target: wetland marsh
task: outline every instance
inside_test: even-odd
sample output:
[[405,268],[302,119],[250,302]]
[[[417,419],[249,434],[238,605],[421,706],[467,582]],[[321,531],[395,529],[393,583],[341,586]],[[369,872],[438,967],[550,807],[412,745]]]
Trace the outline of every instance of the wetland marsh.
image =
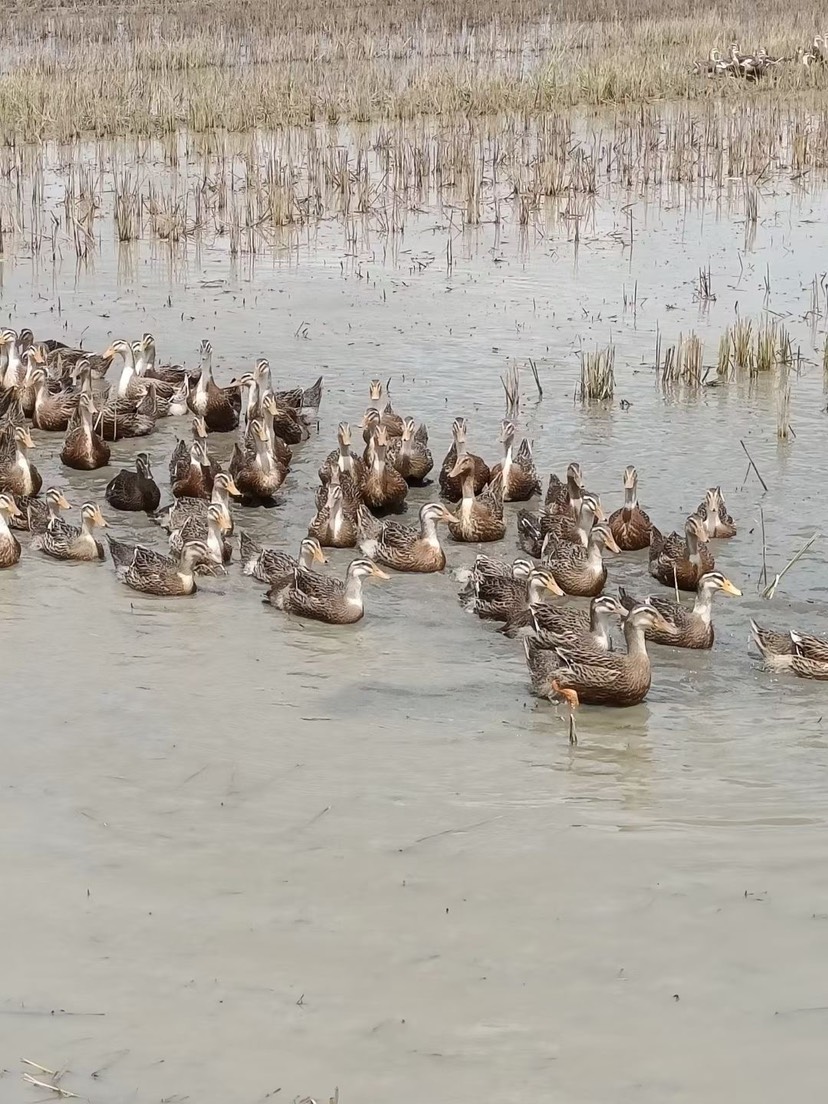
[[[764,599],[763,546],[771,580],[824,523],[827,299],[823,244],[828,198],[825,104],[818,72],[800,89],[699,90],[698,101],[595,109],[587,95],[573,113],[426,115],[317,122],[197,133],[189,107],[163,127],[139,124],[66,143],[62,125],[33,146],[28,123],[0,151],[1,323],[101,351],[116,337],[155,333],[161,359],[196,364],[200,339],[211,339],[220,383],[268,356],[279,387],[326,379],[318,432],[298,449],[278,508],[239,511],[239,525],[264,543],[294,550],[312,514],[316,473],[343,417],[358,422],[372,377],[388,379],[395,408],[425,421],[438,465],[449,445],[452,418],[466,415],[473,449],[494,461],[507,370],[521,375],[520,432],[531,438],[542,477],[576,459],[609,511],[620,503],[623,467],[637,465],[642,503],[663,531],[678,528],[708,486],[720,483],[740,532],[716,547],[717,564],[744,594],[715,607],[716,645],[709,653],[653,648],[653,689],[641,707],[582,710],[579,746],[568,747],[562,709],[531,697],[521,648],[459,608],[454,570],[471,563],[477,548],[448,542],[444,575],[393,578],[367,592],[365,620],[343,629],[281,616],[234,562],[190,601],[144,600],[118,584],[109,564],[60,564],[29,550],[0,580],[4,842],[0,872],[8,893],[2,972],[0,1098],[13,1104],[44,1098],[22,1075],[50,1081],[21,1058],[64,1073],[58,1084],[94,1104],[298,1100],[414,1104],[424,1101],[775,1101],[785,1092],[812,1099],[824,1084],[827,775],[823,686],[763,672],[748,650],[748,620],[822,632],[828,598],[821,538]],[[183,423],[170,418],[150,438],[113,444],[112,466],[88,474],[60,469],[58,437],[34,431],[43,483],[66,486],[74,501],[101,500],[110,476],[146,448],[167,500],[166,464]],[[596,51],[619,39],[623,21],[558,27],[550,15],[547,37],[514,26],[527,63],[571,34]],[[614,350],[614,400],[600,405],[576,402],[583,351]],[[654,590],[645,552],[610,559],[608,589]],[[750,323],[752,342],[773,326],[773,362],[759,368],[719,349]],[[712,15],[685,39],[668,11],[647,30],[650,42],[676,38],[665,59],[700,50]],[[695,334],[702,373],[667,379],[655,368]],[[56,13],[52,39],[9,38],[7,50],[68,50],[66,17]],[[117,535],[161,545],[155,525],[104,509]],[[13,80],[45,79],[37,67],[0,76],[0,129]],[[255,79],[297,38],[270,36]],[[804,7],[786,27],[786,49],[815,25]],[[422,67],[429,50],[395,30],[408,65]],[[788,437],[779,438],[780,376],[789,381]],[[507,505],[508,534],[497,554],[516,555],[515,506]],[[513,67],[516,48],[489,23],[489,38]],[[209,446],[228,462],[235,435],[215,434]],[[408,513],[438,493],[436,485],[412,492]],[[358,73],[366,79],[367,38],[356,36]],[[369,16],[356,6],[330,18],[355,22]],[[330,569],[340,573],[352,554],[333,550]],[[773,16],[755,8],[756,38]],[[517,68],[513,96],[530,94]],[[224,46],[240,48],[230,19]]]

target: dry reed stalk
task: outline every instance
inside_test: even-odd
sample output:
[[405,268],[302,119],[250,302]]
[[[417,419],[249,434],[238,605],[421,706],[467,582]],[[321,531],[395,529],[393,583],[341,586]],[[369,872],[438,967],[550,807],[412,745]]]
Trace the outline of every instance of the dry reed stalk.
[[578,397],[581,402],[606,402],[614,397],[615,377],[614,367],[615,349],[610,345],[603,349],[597,349],[593,352],[580,351],[581,367]]
[[782,365],[777,377],[776,402],[777,424],[777,437],[781,440],[787,440],[794,435],[790,420],[791,394],[790,368],[788,364]]

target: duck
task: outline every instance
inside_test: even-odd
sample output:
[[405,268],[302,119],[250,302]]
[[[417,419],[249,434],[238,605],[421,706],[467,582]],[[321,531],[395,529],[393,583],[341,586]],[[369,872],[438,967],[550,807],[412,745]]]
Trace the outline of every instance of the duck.
[[271,452],[269,438],[263,420],[255,419],[251,422],[250,431],[243,448],[235,444],[229,470],[241,494],[244,504],[255,505],[272,503],[275,495],[286,479],[288,469],[276,459]]
[[280,459],[285,460],[284,452],[288,453],[286,462],[290,461],[290,451],[287,446],[299,444],[309,439],[310,433],[299,412],[279,401],[272,392],[265,392],[262,401],[262,405],[267,417],[267,423],[269,431],[275,437],[274,452],[281,445],[283,453],[277,453]]
[[742,592],[721,572],[707,572],[699,579],[696,598],[693,607],[689,608],[663,598],[653,597],[642,600],[638,599],[623,588],[619,588],[620,599],[625,609],[629,610],[648,603],[658,610],[667,628],[658,628],[648,631],[647,639],[655,644],[692,649],[710,649],[714,642],[714,630],[712,622],[712,602],[716,593],[739,597]]
[[581,500],[578,518],[574,520],[569,514],[550,513],[545,506],[538,515],[525,510],[519,510],[516,521],[519,541],[522,548],[535,558],[545,556],[545,550],[559,543],[574,542],[586,547],[590,533],[596,521],[603,516],[603,511],[598,497],[586,492]]
[[449,532],[453,539],[460,542],[489,542],[503,539],[506,532],[506,524],[503,517],[502,484],[500,474],[496,475],[480,494],[475,493],[476,471],[475,457],[467,454],[459,459],[449,474],[451,479],[458,479],[462,488],[461,502],[454,521],[449,523]]
[[184,544],[178,557],[170,557],[140,545],[135,546],[118,541],[110,536],[108,540],[110,552],[118,580],[134,590],[151,595],[172,597],[187,596],[196,592],[195,570],[200,569],[202,574],[215,572],[219,568],[205,543],[196,541]]
[[492,478],[490,469],[482,458],[467,451],[467,422],[465,418],[456,418],[452,425],[453,444],[444,458],[439,477],[439,484],[442,497],[452,502],[459,502],[463,495],[463,483],[459,477],[453,477],[451,474],[461,460],[467,457],[473,462],[473,483],[475,495],[481,494]]
[[205,339],[201,344],[200,353],[201,361],[198,381],[190,394],[190,406],[194,413],[203,418],[209,432],[229,432],[238,428],[241,405],[241,397],[238,385],[220,389],[214,382],[212,368],[212,344]]
[[728,513],[720,487],[716,486],[707,490],[703,499],[695,512],[699,518],[703,521],[707,540],[731,538],[737,534],[737,528],[731,515]]
[[429,573],[442,571],[446,564],[446,557],[437,533],[437,524],[454,521],[454,515],[441,503],[427,503],[419,509],[419,527],[410,527],[391,520],[382,521],[376,520],[365,506],[360,506],[356,516],[357,534],[357,544],[366,557],[379,564],[403,572]]
[[492,468],[492,476],[499,471],[502,479],[504,501],[526,501],[541,493],[541,485],[533,459],[531,443],[526,438],[522,441],[516,452],[513,451],[516,434],[516,426],[508,419],[504,419],[501,424],[500,440],[504,449],[503,459]]
[[36,534],[44,531],[51,520],[59,515],[60,511],[71,509],[72,505],[68,500],[62,490],[53,487],[47,489],[42,497],[37,496],[23,497],[15,500],[20,510],[20,515],[11,519],[11,527]]
[[143,363],[140,369],[141,376],[145,379],[154,379],[177,387],[183,384],[188,386],[197,383],[199,371],[190,369],[178,364],[157,365],[157,351],[155,339],[152,333],[146,331],[142,336],[140,344],[142,349]]
[[81,527],[76,527],[65,522],[59,517],[54,517],[43,532],[36,535],[32,541],[32,547],[55,559],[81,561],[95,561],[104,559],[104,548],[94,535],[95,528],[108,526],[98,505],[93,502],[85,502],[81,508]]
[[76,391],[62,391],[53,394],[49,392],[46,370],[39,366],[34,366],[29,373],[29,380],[34,391],[34,403],[32,413],[32,422],[34,427],[43,431],[58,432],[65,432],[77,411],[80,393]]
[[630,464],[623,472],[624,504],[610,516],[608,524],[616,543],[621,551],[638,551],[650,546],[652,531],[652,523],[646,512],[641,509],[637,498],[638,477],[636,468]]
[[112,357],[105,354],[96,354],[80,348],[75,348],[55,339],[49,339],[40,343],[47,352],[47,364],[50,370],[60,373],[67,368],[71,369],[81,360],[85,360],[89,366],[91,374],[97,378],[101,379],[107,374],[112,362]]
[[664,585],[687,591],[695,591],[702,575],[715,569],[715,562],[706,542],[706,529],[699,516],[691,515],[686,520],[684,538],[675,532],[666,537],[653,525],[648,568],[651,575]]
[[297,567],[305,571],[312,570],[314,563],[326,564],[328,560],[316,538],[306,537],[300,543],[299,555],[295,558],[287,553],[279,550],[262,548],[248,533],[241,531],[239,535],[240,557],[243,574],[272,585],[290,581],[288,577],[292,576]]
[[627,648],[626,652],[606,652],[588,645],[580,647],[571,645],[554,649],[560,661],[560,666],[550,674],[548,684],[540,688],[548,697],[563,699],[568,704],[570,713],[570,742],[577,743],[573,713],[582,703],[607,706],[626,707],[637,705],[645,699],[651,686],[651,666],[646,644],[646,632],[663,627],[661,614],[651,605],[641,605],[629,612],[624,622],[624,635]]
[[[168,532],[181,528],[188,517],[194,516],[206,521],[208,503],[203,499],[196,497],[179,497],[172,503],[151,515],[152,519]],[[228,473],[219,473],[214,480],[209,504],[221,507],[223,531],[229,535],[235,530],[230,504],[230,496],[240,497],[239,489],[232,478]]]
[[504,626],[501,631],[508,636],[517,635],[520,630],[527,629],[537,648],[541,651],[575,642],[579,645],[585,644],[603,651],[612,651],[611,624],[614,618],[623,621],[627,612],[619,599],[611,595],[600,595],[592,598],[588,610],[570,606],[562,607],[543,603],[527,610],[525,614]]
[[143,357],[143,348],[141,342],[132,343],[123,339],[115,339],[104,354],[112,358],[118,356],[122,357],[122,369],[119,379],[112,389],[111,397],[123,400],[139,401],[147,395],[147,385],[141,380],[136,363],[136,350],[139,357]]
[[766,668],[773,671],[790,673],[798,677],[816,680],[828,680],[828,642],[822,638],[792,630],[786,633],[761,627],[752,618],[750,622],[752,636]]
[[10,519],[18,517],[21,512],[12,495],[8,493],[0,493],[0,568],[7,568],[16,565],[19,561],[21,553],[21,547],[19,542],[12,532],[9,525]]
[[[379,422],[385,429],[389,438],[402,436],[404,425],[403,419],[393,409],[389,400],[383,409],[380,405],[383,395],[383,386],[380,380],[374,379],[369,383],[369,404],[366,410],[366,416],[372,411],[376,412],[379,418]],[[367,444],[369,438],[368,429],[366,427],[364,437]]]
[[484,575],[476,581],[471,591],[466,590],[460,594],[461,605],[484,620],[494,620],[509,623],[519,617],[523,612],[533,608],[546,601],[548,595],[561,596],[563,592],[548,569],[535,566],[527,561],[515,560],[510,575],[496,574]]
[[322,547],[351,548],[355,547],[357,539],[356,510],[351,503],[346,501],[341,482],[337,479],[332,479],[325,491],[325,502],[318,505],[316,514],[308,526],[308,536],[316,538]]
[[[193,441],[188,446],[185,440],[179,440],[170,460],[169,473],[172,494],[174,498],[201,498],[209,501],[215,477],[220,468],[212,466],[205,441],[194,427]],[[195,420],[200,423],[200,419]]]
[[22,386],[25,378],[26,368],[20,348],[17,331],[7,328],[0,331],[0,351],[2,358],[3,373],[0,379],[0,390],[11,391]]
[[[30,419],[34,417],[38,388],[36,379],[37,369],[42,368],[43,359],[34,348],[29,348],[23,355],[25,370],[23,382],[12,389],[9,395],[16,398],[25,417]],[[53,383],[47,380],[47,389],[51,392],[59,392],[65,389],[63,385]]]
[[423,422],[418,428],[413,418],[407,417],[403,419],[403,430],[401,436],[392,440],[389,445],[388,459],[409,485],[423,485],[434,466],[432,454],[428,447],[428,428]]
[[338,447],[329,454],[318,471],[319,480],[322,485],[326,485],[330,482],[334,467],[341,473],[350,476],[358,488],[364,481],[366,470],[363,460],[351,452],[352,439],[351,426],[346,422],[340,422],[338,428],[337,435]]
[[185,544],[195,541],[203,542],[207,546],[214,561],[225,565],[230,561],[232,554],[232,545],[224,537],[226,520],[222,507],[217,503],[209,503],[205,515],[191,515],[184,519],[180,527],[172,529],[169,534],[169,546],[171,554],[179,554]]
[[[715,47],[710,50],[705,68],[705,71],[708,76],[719,76],[734,72],[731,61],[722,58],[719,50]],[[696,64],[696,72],[701,68]]]
[[544,501],[545,511],[548,515],[561,514],[578,520],[584,489],[582,470],[580,464],[572,461],[568,466],[564,482],[554,473],[550,474]]
[[[266,393],[262,401],[262,418],[267,431],[271,450],[275,458],[288,468],[292,460],[292,450],[283,435],[285,423],[283,412],[284,408],[280,408],[278,402],[272,394]],[[303,436],[301,440],[307,439]]]
[[606,523],[598,523],[592,527],[586,547],[579,543],[565,542],[546,546],[543,563],[551,569],[560,587],[568,595],[593,598],[602,592],[607,576],[607,570],[603,560],[603,553],[606,549],[616,554],[619,549]]
[[42,479],[36,467],[29,459],[29,451],[36,447],[29,431],[25,426],[8,424],[0,433],[0,491],[10,494],[17,498],[35,496],[39,494],[42,486]]
[[277,401],[298,411],[303,417],[316,419],[323,394],[323,376],[319,376],[313,384],[306,388],[298,387],[280,391],[274,391],[274,395]]
[[158,509],[160,502],[160,490],[154,479],[148,453],[139,451],[135,460],[135,470],[122,469],[107,485],[105,492],[105,498],[114,508],[122,511],[143,512],[152,513]]
[[65,466],[78,470],[96,470],[109,464],[111,452],[108,445],[93,427],[94,407],[92,397],[82,392],[77,410],[67,430],[60,455],[61,461]]
[[497,559],[480,552],[475,558],[471,569],[461,568],[455,573],[458,580],[466,584],[458,594],[461,605],[468,607],[478,595],[484,598],[494,600],[500,595],[507,595],[507,605],[509,609],[515,603],[508,596],[513,593],[510,587],[502,588],[501,581],[505,579],[515,580],[515,593],[525,588],[526,581],[535,565],[530,559],[518,558],[513,561]]
[[103,440],[111,442],[147,436],[156,428],[157,417],[155,397],[150,390],[145,395],[136,400],[118,398],[117,396],[107,397],[97,411],[95,427]]
[[389,575],[369,559],[359,558],[350,561],[344,581],[331,576],[296,569],[287,584],[277,584],[269,589],[264,600],[282,611],[331,624],[352,624],[362,619],[364,614],[363,581],[369,578],[390,579]]
[[365,505],[374,510],[397,510],[404,506],[408,490],[408,485],[400,473],[387,461],[388,432],[381,424],[374,434],[372,460],[359,490]]
[[529,612],[530,619],[534,621],[536,615],[544,615],[550,619],[559,614],[578,614],[580,618],[570,617],[565,628],[562,620],[556,623],[556,631],[545,630],[531,632],[523,638],[524,655],[530,674],[530,692],[537,697],[549,697],[550,680],[554,678],[562,662],[558,649],[568,647],[586,655],[605,654],[612,651],[612,641],[610,633],[610,621],[617,615],[623,620],[627,612],[616,598],[606,594],[592,599],[589,611],[541,605]]

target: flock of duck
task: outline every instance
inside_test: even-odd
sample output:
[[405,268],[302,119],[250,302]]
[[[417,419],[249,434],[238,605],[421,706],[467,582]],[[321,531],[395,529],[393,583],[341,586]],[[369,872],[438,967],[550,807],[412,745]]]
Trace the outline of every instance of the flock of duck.
[[[522,638],[532,692],[569,705],[570,739],[575,739],[574,710],[582,703],[621,706],[641,703],[652,685],[648,644],[706,650],[715,642],[711,607],[716,594],[740,596],[738,588],[715,567],[712,545],[737,533],[719,487],[710,488],[680,533],[662,534],[638,503],[636,468],[623,472],[624,503],[607,517],[598,496],[586,489],[580,465],[570,463],[564,479],[551,474],[544,494],[528,440],[519,441],[512,420],[501,422],[502,458],[492,467],[468,448],[466,419],[452,422],[452,443],[438,472],[440,499],[422,504],[415,527],[388,516],[405,509],[410,487],[428,485],[434,465],[426,426],[396,412],[375,379],[359,425],[365,449],[355,450],[349,423],[339,423],[337,445],[319,467],[315,511],[296,558],[280,550],[263,548],[242,530],[237,534],[242,572],[268,585],[265,601],[281,611],[337,625],[355,623],[364,616],[364,581],[389,578],[388,570],[422,574],[443,571],[448,560],[437,528],[445,524],[452,541],[476,544],[504,541],[508,526],[503,504],[543,498],[536,509],[521,508],[516,515],[517,541],[525,554],[511,561],[479,553],[470,569],[458,572],[461,604],[482,619],[499,622],[505,636]],[[138,453],[134,470],[120,470],[106,486],[105,498],[114,511],[145,511],[167,534],[167,548],[160,550],[108,537],[108,548],[119,581],[140,593],[170,597],[194,594],[198,577],[227,570],[239,510],[274,504],[291,466],[293,450],[309,438],[318,421],[323,379],[308,388],[275,391],[266,359],[224,388],[213,380],[211,343],[202,341],[198,370],[156,363],[155,339],[117,340],[100,356],[9,329],[0,332],[0,568],[12,567],[22,558],[17,530],[31,533],[29,549],[60,560],[101,560],[106,553],[96,531],[109,525],[98,502],[83,502],[78,526],[61,516],[71,507],[64,489],[44,486],[29,451],[36,447],[29,428],[63,435],[59,458],[68,469],[93,470],[110,464],[110,442],[149,435],[163,416],[193,414],[191,437],[178,441],[169,463],[171,501],[163,506],[147,453]],[[808,678],[828,679],[828,643],[810,635],[769,631],[752,622],[754,640],[768,667]],[[617,596],[606,594],[606,555],[648,550],[649,574],[673,595],[638,597],[621,588]],[[358,548],[343,579],[320,571],[326,548]],[[209,451],[210,433],[238,433],[226,472]],[[611,629],[616,620],[623,626],[624,650],[614,650]],[[554,601],[564,595],[591,600],[588,607]],[[103,378],[118,361],[121,373],[111,385]],[[696,594],[692,605],[679,602],[679,590]]]
[[711,48],[706,62],[694,62],[693,71],[698,74],[703,73],[709,77],[733,77],[754,81],[758,80],[782,64],[795,63],[806,67],[825,64],[828,60],[828,35],[817,34],[809,47],[798,47],[794,55],[788,56],[771,56],[765,47],[760,47],[753,53],[742,53],[737,42],[731,43],[726,56],[722,56],[718,48]]

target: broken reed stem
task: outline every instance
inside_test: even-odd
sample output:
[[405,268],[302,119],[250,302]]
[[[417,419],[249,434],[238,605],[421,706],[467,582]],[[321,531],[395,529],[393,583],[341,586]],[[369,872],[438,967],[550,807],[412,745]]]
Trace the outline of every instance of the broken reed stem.
[[752,467],[764,490],[767,494],[768,488],[756,465],[743,440],[740,438],[740,444],[744,451],[748,459],[750,467]]
[[536,362],[531,358],[527,361],[531,371],[537,388],[539,401],[543,399],[543,389],[540,382],[539,375]]
[[778,586],[782,579],[793,566],[799,561],[815,542],[820,535],[817,531],[804,543],[802,547],[795,555],[775,577],[772,583],[763,591],[761,596],[766,599],[772,599],[776,592]]
[[79,1095],[74,1093],[59,1086],[39,1080],[24,1072],[23,1080],[30,1085],[51,1091],[63,1098],[73,1098],[80,1099]]
[[512,363],[507,370],[505,377],[501,376],[501,382],[504,389],[506,401],[506,416],[511,418],[517,415],[519,411],[520,397],[520,386],[519,371],[517,365]]

